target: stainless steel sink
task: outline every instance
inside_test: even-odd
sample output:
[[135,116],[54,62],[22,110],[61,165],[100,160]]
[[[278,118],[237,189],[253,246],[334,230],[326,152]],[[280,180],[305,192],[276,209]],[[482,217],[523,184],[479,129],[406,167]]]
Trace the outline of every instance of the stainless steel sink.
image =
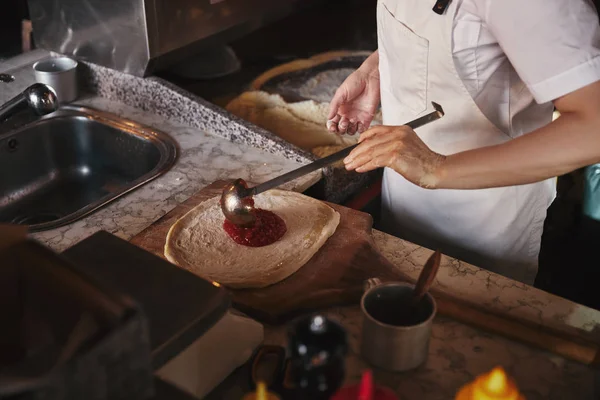
[[0,133],[0,222],[27,225],[30,231],[47,230],[73,222],[83,217],[167,171],[176,162],[177,148],[175,141],[167,135],[110,114],[86,108],[68,106],[16,130]]

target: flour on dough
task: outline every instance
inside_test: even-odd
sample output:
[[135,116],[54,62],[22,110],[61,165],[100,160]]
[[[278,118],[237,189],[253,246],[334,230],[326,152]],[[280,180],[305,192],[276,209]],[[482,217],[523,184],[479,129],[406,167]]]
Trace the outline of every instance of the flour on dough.
[[316,146],[337,145],[347,146],[356,143],[358,136],[341,136],[328,131],[326,126],[328,111],[328,104],[310,100],[292,103],[285,102],[281,96],[261,91],[251,91],[243,93],[228,104],[226,109],[233,114],[271,132],[289,142],[303,149],[309,151]]

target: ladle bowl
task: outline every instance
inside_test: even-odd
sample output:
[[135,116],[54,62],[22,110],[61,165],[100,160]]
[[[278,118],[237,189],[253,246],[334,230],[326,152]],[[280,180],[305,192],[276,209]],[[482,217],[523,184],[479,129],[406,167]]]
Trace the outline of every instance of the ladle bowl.
[[251,196],[252,190],[247,188],[245,182],[241,179],[237,179],[225,187],[222,193],[220,203],[221,209],[226,219],[236,225],[243,226],[250,226],[254,224],[255,220],[254,206]]

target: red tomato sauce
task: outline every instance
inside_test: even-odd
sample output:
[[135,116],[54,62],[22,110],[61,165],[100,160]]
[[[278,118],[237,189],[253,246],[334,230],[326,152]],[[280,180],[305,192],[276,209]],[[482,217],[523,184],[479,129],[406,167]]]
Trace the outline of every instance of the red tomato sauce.
[[223,228],[228,235],[238,244],[253,247],[259,247],[269,245],[277,241],[286,233],[287,229],[285,222],[273,212],[261,209],[256,209],[255,214],[256,220],[254,225],[250,227],[242,227],[234,224],[227,220],[224,221]]

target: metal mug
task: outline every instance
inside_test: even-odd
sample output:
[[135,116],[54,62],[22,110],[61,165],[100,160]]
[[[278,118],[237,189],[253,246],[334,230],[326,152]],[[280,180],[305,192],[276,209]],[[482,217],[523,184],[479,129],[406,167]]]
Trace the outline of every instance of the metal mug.
[[387,370],[399,372],[414,369],[426,361],[428,353],[433,319],[437,311],[437,306],[435,300],[429,293],[407,314],[407,308],[415,285],[400,282],[382,283],[377,279],[369,279],[365,285],[365,291],[361,300],[361,308],[363,315],[363,321],[361,345],[361,356],[374,366]]
[[72,59],[67,57],[55,57],[36,62],[33,66],[35,77],[37,82],[46,84],[51,87],[55,91],[58,101],[62,104],[74,101],[78,96],[77,73],[76,73],[78,62]]

